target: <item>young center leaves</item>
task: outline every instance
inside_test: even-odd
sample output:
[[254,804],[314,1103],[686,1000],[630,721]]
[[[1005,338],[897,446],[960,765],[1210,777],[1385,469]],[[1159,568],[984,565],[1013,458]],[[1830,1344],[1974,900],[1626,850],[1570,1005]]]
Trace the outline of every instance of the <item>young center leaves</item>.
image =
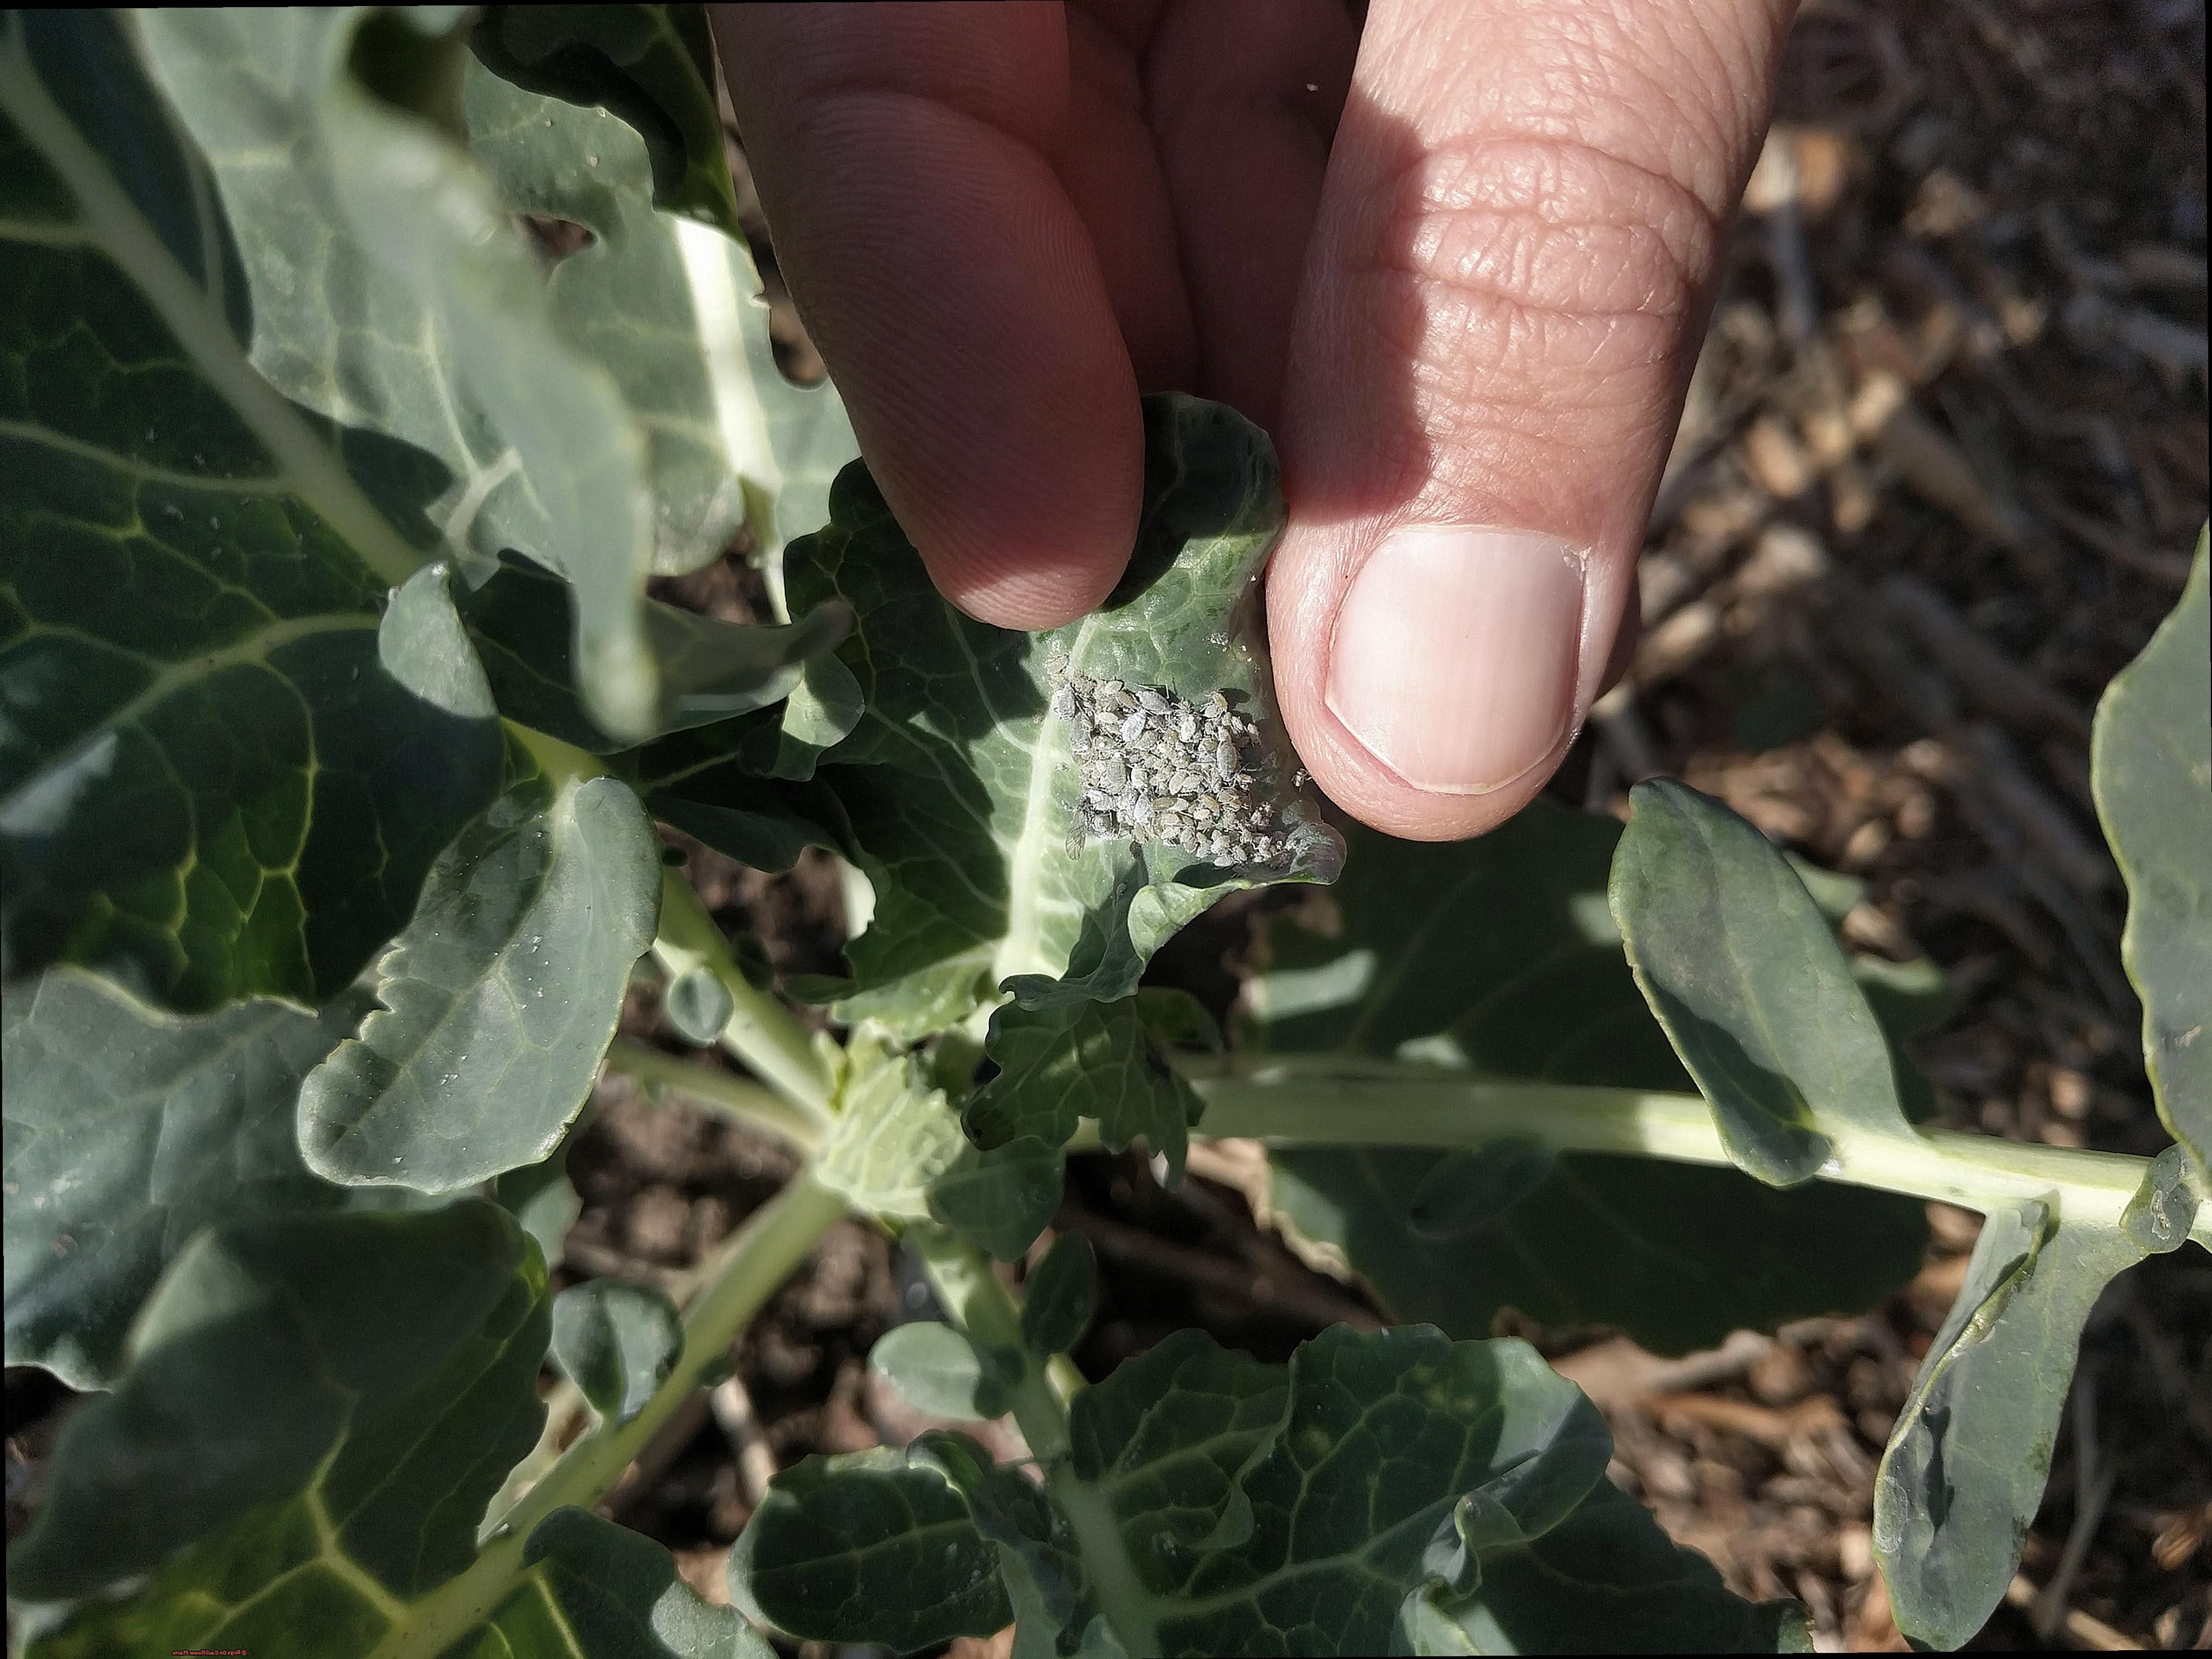
[[[848,738],[821,756],[815,778],[831,798],[816,816],[816,837],[850,851],[875,889],[873,923],[848,949],[851,978],[829,989],[846,1019],[875,1018],[902,1037],[919,1037],[959,1023],[1012,986],[1024,1006],[1125,997],[1160,942],[1224,894],[1265,881],[1328,879],[1340,862],[1340,843],[1296,800],[1287,748],[1279,748],[1274,784],[1292,827],[1293,856],[1267,869],[1226,870],[1158,843],[1098,839],[1070,851],[1083,785],[1066,723],[1048,713],[1058,675],[1076,672],[1200,699],[1217,690],[1256,712],[1267,707],[1267,667],[1240,635],[1237,611],[1283,521],[1279,479],[1267,439],[1227,409],[1180,396],[1148,400],[1146,500],[1136,546],[1125,579],[1098,611],[1057,632],[1035,635],[995,629],[965,617],[940,597],[862,467],[848,468],[832,490],[830,526],[787,550],[784,580],[793,609],[842,599],[854,607],[855,631],[836,654],[859,686],[866,708]],[[725,764],[692,763],[677,776],[641,783],[654,810],[714,842],[714,822],[684,815],[686,805],[762,806],[757,768],[735,751]]]
[[[1926,1231],[1917,1202],[1817,1183],[1780,1192],[1731,1170],[1581,1151],[1533,1158],[1526,1141],[1511,1139],[1465,1154],[1397,1147],[1278,1148],[1270,1152],[1270,1206],[1294,1241],[1355,1272],[1400,1318],[1432,1321],[1458,1336],[1482,1334],[1506,1306],[1552,1326],[1611,1324],[1656,1352],[1684,1352],[1716,1344],[1731,1330],[1871,1305],[1916,1271]],[[1690,1082],[1635,988],[1605,892],[1620,826],[1540,801],[1474,842],[1423,846],[1355,832],[1342,878],[1309,908],[1267,917],[1237,1036],[1257,1073],[1279,1063],[1288,1085],[1325,1085],[1334,1068],[1370,1076],[1380,1060],[1410,1088],[1450,1077],[1685,1091]],[[1542,1110],[1531,1108],[1526,1133],[1541,1137]]]
[[1582,1578],[1607,1572],[1614,1552],[1638,1564],[1658,1615],[1701,1650],[1774,1650],[1801,1626],[1793,1608],[1753,1608],[1725,1593],[1710,1568],[1688,1572],[1654,1523],[1603,1481],[1611,1437],[1590,1403],[1518,1341],[1457,1342],[1418,1328],[1362,1336],[1339,1327],[1300,1346],[1287,1366],[1269,1365],[1182,1331],[1074,1398],[1066,1450],[1048,1456],[1042,1490],[957,1434],[926,1435],[908,1449],[809,1460],[781,1475],[731,1554],[731,1589],[741,1606],[793,1636],[883,1644],[901,1652],[1017,1622],[1017,1652],[1153,1655],[1441,1653],[1555,1650],[1591,1626]]
[[[2200,1174],[2179,1146],[2150,1164],[2124,1208],[2098,1207],[2057,1185],[2033,1197],[2034,1174],[1990,1141],[1985,1195],[1975,1193],[1971,1164],[1956,1175],[1963,1202],[1980,1198],[1987,1216],[1960,1295],[1929,1352],[1886,1451],[1877,1481],[1874,1537],[1899,1629],[1919,1644],[1956,1648],[1979,1631],[2010,1583],[2042,1496],[2083,1324],[2095,1299],[2118,1272],[2189,1238],[2206,1195]],[[1634,817],[1615,861],[1612,900],[1634,951],[1639,984],[1709,1098],[1732,1157],[1765,1173],[1797,1139],[1845,1163],[1872,1153],[1903,1168],[1939,1154],[1903,1117],[1887,1069],[1875,1066],[1865,1040],[1875,1018],[1783,854],[1728,808],[1669,780],[1633,791]]]

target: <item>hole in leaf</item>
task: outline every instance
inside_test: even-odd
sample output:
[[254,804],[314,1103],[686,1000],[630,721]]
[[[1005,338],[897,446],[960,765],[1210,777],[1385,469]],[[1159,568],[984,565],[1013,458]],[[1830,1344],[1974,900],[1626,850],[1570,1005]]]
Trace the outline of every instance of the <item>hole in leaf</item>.
[[549,270],[570,255],[592,244],[597,240],[593,233],[583,225],[562,218],[539,215],[519,214],[514,216],[517,224],[529,235]]

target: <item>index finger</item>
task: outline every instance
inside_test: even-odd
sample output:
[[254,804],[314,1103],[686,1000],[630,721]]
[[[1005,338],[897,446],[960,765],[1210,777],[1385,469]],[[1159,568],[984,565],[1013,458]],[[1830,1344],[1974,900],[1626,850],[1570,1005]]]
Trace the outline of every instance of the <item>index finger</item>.
[[1057,626],[1090,610],[1112,589],[1134,540],[1144,465],[1138,388],[1089,234],[1048,161],[1068,100],[1066,29],[1060,6],[812,4],[713,7],[712,20],[749,159],[795,301],[845,400],[877,483],[946,598],[980,620],[1026,629]]

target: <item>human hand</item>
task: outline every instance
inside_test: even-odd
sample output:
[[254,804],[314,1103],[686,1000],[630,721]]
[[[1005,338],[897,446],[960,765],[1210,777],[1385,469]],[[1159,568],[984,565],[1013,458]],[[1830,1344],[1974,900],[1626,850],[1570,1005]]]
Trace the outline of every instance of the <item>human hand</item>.
[[1396,836],[1440,840],[1480,833],[1520,808],[1547,781],[1621,657],[1638,551],[1703,328],[1724,227],[1757,150],[1790,4],[1775,0],[1371,0],[1363,29],[1340,0],[1068,0],[1068,4],[746,5],[713,9],[739,123],[784,271],[885,496],[948,599],[983,621],[1033,629],[1069,622],[1109,592],[1133,545],[1142,478],[1139,392],[1182,388],[1231,404],[1274,434],[1290,520],[1266,576],[1279,704],[1304,764],[1340,806]]

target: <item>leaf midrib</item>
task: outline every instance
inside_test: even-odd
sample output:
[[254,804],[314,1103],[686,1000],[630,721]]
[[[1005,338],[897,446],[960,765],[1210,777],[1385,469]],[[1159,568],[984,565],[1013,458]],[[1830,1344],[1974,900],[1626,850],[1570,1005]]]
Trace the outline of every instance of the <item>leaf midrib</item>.
[[[45,89],[27,54],[20,24],[0,36],[0,104],[75,196],[83,230],[145,296],[199,371],[265,447],[303,501],[327,522],[381,580],[396,587],[424,562],[380,514],[319,439],[252,367],[207,295],[180,267],[98,155]],[[198,157],[186,154],[188,168],[197,171]]]

